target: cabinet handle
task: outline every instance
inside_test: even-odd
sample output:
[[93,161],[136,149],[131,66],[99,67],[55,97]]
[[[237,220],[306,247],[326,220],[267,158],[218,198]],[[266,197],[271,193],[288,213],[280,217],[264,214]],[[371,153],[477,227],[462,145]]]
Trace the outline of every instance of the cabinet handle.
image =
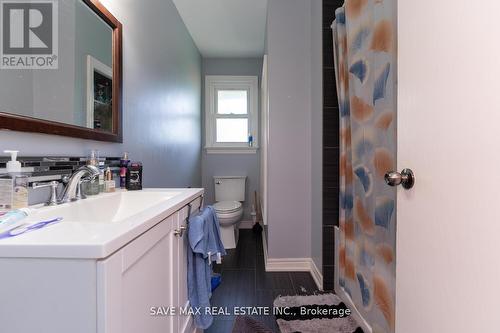
[[174,235],[178,237],[182,237],[184,233],[185,230],[187,229],[186,226],[181,226],[181,227],[174,230]]

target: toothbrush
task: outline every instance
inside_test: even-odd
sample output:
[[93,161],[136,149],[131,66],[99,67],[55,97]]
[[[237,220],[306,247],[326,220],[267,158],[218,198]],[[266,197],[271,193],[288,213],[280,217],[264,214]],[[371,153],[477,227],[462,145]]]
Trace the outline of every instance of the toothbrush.
[[51,220],[39,222],[34,224],[25,223],[8,230],[4,232],[0,233],[0,239],[9,238],[17,236],[47,227],[47,226],[52,225],[58,223],[64,219],[60,217]]

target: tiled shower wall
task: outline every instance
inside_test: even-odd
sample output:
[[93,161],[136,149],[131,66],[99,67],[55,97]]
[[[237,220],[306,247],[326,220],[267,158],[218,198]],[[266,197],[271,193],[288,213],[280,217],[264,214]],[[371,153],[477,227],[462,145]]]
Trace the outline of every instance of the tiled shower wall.
[[333,290],[334,286],[334,226],[338,226],[339,198],[339,125],[338,106],[335,79],[333,53],[333,43],[331,25],[334,19],[334,13],[336,8],[342,6],[344,0],[323,0],[323,284],[324,290]]

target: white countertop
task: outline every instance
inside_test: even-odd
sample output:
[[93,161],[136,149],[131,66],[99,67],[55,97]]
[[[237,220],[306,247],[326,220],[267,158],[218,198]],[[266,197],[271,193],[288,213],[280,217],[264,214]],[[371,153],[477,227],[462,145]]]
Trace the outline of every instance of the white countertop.
[[142,191],[133,191],[129,192],[120,190],[114,193],[108,193],[90,197],[84,200],[52,207],[33,208],[33,214],[22,221],[35,223],[58,217],[64,217],[61,222],[35,231],[10,238],[0,239],[0,258],[4,257],[15,258],[19,257],[42,258],[66,258],[99,259],[107,257],[149,229],[203,194],[203,189],[171,188],[173,189],[146,189]]

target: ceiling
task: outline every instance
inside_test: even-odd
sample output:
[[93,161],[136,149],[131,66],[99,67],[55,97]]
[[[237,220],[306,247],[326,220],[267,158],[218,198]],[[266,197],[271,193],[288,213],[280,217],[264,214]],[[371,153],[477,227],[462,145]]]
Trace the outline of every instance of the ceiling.
[[203,57],[261,57],[264,53],[266,18],[267,12],[267,0],[173,0],[179,13]]

